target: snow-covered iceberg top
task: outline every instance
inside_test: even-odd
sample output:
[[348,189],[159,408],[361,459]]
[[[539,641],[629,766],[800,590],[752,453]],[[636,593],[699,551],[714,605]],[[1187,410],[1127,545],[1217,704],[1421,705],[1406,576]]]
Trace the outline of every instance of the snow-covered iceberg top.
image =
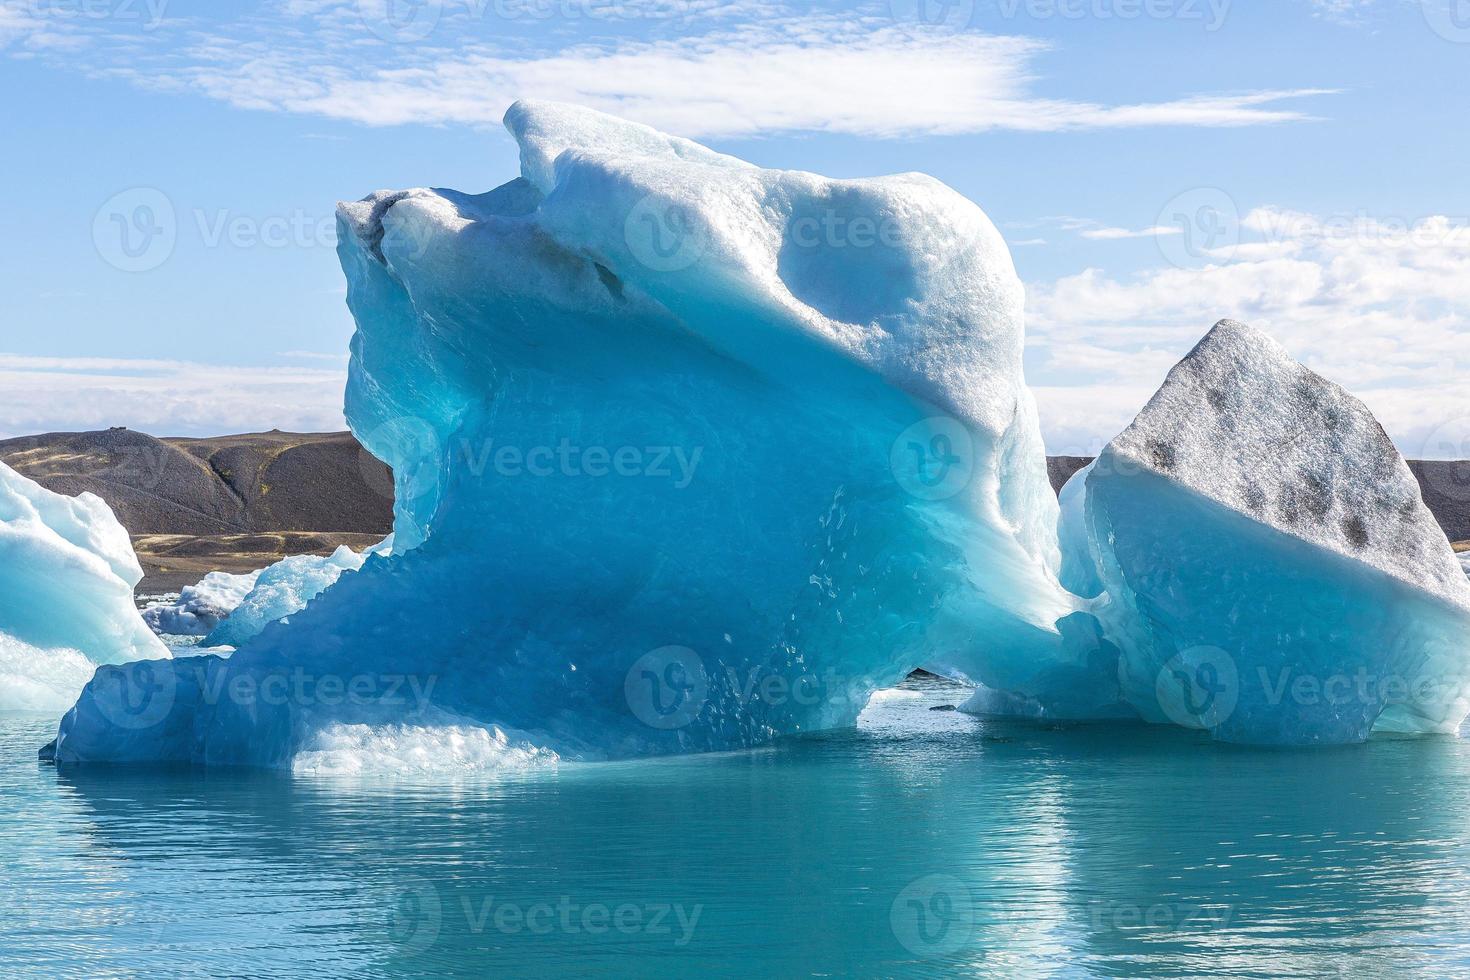
[[0,462],[0,710],[60,710],[69,705],[90,678],[96,665],[168,657],[168,650],[148,628],[133,605],[133,590],[143,575],[128,536],[105,502],[89,492],[72,498],[48,490]]

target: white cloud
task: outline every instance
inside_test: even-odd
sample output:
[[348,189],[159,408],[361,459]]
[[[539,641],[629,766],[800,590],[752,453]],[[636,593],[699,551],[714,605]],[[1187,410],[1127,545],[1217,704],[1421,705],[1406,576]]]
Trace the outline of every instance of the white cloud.
[[158,435],[198,435],[279,428],[306,431],[338,430],[345,427],[341,408],[346,369],[226,366],[167,360],[49,357],[0,354],[0,437],[48,431],[91,430],[121,425]]
[[1145,238],[1154,238],[1164,235],[1174,235],[1182,233],[1182,229],[1177,227],[1156,226],[1149,228],[1135,230],[1112,227],[1101,227],[1083,230],[1078,233],[1084,238],[1094,240],[1115,240]]
[[[895,25],[880,3],[867,14],[798,12],[772,4],[621,0],[615,4],[591,4],[574,20],[581,43],[532,49],[514,4],[475,2],[424,5],[422,23],[375,18],[370,1],[285,0],[207,33],[188,20],[163,18],[140,44],[140,25],[98,21],[66,22],[96,44],[85,60],[56,58],[55,64],[150,88],[201,94],[239,108],[289,112],[375,125],[424,124],[495,125],[510,102],[522,96],[578,102],[694,138],[816,131],[883,137],[1010,130],[1040,132],[1154,126],[1229,127],[1291,122],[1311,118],[1299,101],[1331,93],[1316,88],[1197,94],[1127,105],[1037,95],[1033,88],[1052,45],[1037,39]],[[678,37],[660,40],[634,39],[621,27],[678,11]]]
[[414,65],[348,71],[304,65],[289,53],[195,65],[178,73],[184,85],[240,107],[277,109],[377,125],[412,123],[496,124],[508,103],[524,96],[575,102],[693,137],[736,136],[785,131],[819,131],[875,136],[972,133],[996,129],[1047,131],[1134,126],[1237,126],[1302,120],[1307,115],[1280,102],[1324,93],[1319,90],[1261,92],[1122,106],[1036,97],[1030,90],[1033,61],[1047,48],[1040,42],[1023,38],[884,30],[858,36],[794,42],[763,26],[724,34],[659,42],[577,47],[539,57],[514,57],[486,48],[446,52]]
[[26,7],[18,4],[0,3],[0,49],[19,41],[41,33],[45,24]]
[[1346,23],[1358,23],[1364,13],[1378,4],[1379,0],[1307,0],[1315,13],[1326,19]]
[[1129,422],[1169,369],[1218,318],[1244,319],[1271,333],[1307,365],[1362,397],[1408,456],[1445,455],[1440,432],[1458,425],[1470,433],[1470,223],[1440,216],[1398,221],[1362,215],[1327,218],[1263,207],[1244,216],[1240,227],[1264,239],[1221,250],[1202,267],[1186,269],[1162,265],[1129,278],[1115,278],[1095,269],[1029,287],[1029,371],[1037,390],[1049,444],[1054,451],[1096,449]]
[[1035,224],[1044,225],[1054,225],[1064,231],[1074,232],[1084,239],[1102,241],[1150,238],[1182,234],[1183,227],[1156,226],[1140,229],[1131,229],[1104,225],[1096,220],[1072,216],[1054,216],[1041,219]]

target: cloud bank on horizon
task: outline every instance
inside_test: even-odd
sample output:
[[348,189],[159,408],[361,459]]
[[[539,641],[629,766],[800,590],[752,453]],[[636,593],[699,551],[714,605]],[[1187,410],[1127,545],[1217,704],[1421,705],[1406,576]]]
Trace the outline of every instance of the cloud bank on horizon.
[[[1026,0],[788,4],[738,0],[268,0],[239,15],[209,15],[177,0],[134,0],[89,6],[70,0],[0,0],[0,57],[144,96],[203,101],[213,114],[270,113],[364,127],[472,127],[496,140],[504,107],[523,96],[576,102],[704,140],[833,140],[862,173],[863,146],[912,140],[911,169],[925,170],[937,147],[980,133],[1053,140],[1053,153],[1075,152],[1067,139],[1134,139],[1144,146],[1160,131],[1278,130],[1326,124],[1362,95],[1339,77],[1273,79],[1271,85],[1211,87],[1133,66],[1141,84],[1114,86],[1093,69],[1068,66],[1093,31],[1103,46],[1132,0]],[[1304,213],[1287,200],[1256,199],[1207,187],[1187,189],[1161,209],[1149,202],[1126,226],[1113,215],[1000,221],[1028,279],[1028,375],[1037,395],[1051,452],[1093,453],[1124,426],[1202,330],[1222,316],[1244,319],[1274,334],[1305,363],[1364,398],[1409,457],[1470,453],[1470,390],[1454,381],[1470,349],[1470,238],[1466,219],[1448,214]],[[260,366],[220,367],[221,359],[157,357],[145,346],[136,360],[0,355],[0,434],[121,424],[171,435],[270,427],[319,429],[340,427],[341,365],[295,357]],[[1315,20],[1361,31],[1388,0],[1293,0]],[[1207,38],[1233,15],[1230,0],[1148,0]],[[1059,251],[1085,260],[1068,270],[1031,273],[1032,256]],[[960,187],[994,215],[1001,188],[979,193]]]

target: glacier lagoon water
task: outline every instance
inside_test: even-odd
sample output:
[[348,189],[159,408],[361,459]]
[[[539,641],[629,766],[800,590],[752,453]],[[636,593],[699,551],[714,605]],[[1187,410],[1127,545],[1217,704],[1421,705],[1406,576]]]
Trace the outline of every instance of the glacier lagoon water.
[[55,718],[0,717],[0,854],[0,976],[268,975],[273,977],[584,976],[1149,976],[1266,975],[1445,976],[1470,974],[1470,739],[1388,737],[1337,749],[1269,750],[1212,743],[1203,733],[1133,725],[1039,727],[932,710],[966,696],[954,685],[909,682],[870,705],[857,729],[778,741],[760,750],[579,765],[459,782],[362,781],[267,772],[58,769],[36,764],[33,748],[55,728]]

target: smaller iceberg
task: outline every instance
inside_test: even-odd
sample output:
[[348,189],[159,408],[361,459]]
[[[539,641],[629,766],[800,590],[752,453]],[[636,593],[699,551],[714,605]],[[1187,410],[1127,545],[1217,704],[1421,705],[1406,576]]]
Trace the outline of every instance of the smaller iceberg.
[[1454,732],[1470,709],[1470,584],[1399,452],[1361,401],[1294,361],[1275,341],[1242,323],[1220,322],[1176,368],[1136,420],[1064,488],[1061,498],[1062,581],[1069,589],[1093,600],[1092,611],[1118,653],[1117,679],[1123,699],[1147,720],[1208,730],[1220,740],[1272,744],[1350,743],[1366,739],[1371,731]]
[[155,633],[163,635],[204,637],[212,631],[241,604],[254,587],[261,572],[257,570],[243,574],[234,574],[218,571],[207,574],[200,582],[182,589],[176,599],[152,601],[142,612],[143,619]]
[[143,575],[127,533],[104,501],[89,492],[72,498],[48,490],[0,462],[0,710],[60,711],[72,704],[98,665],[167,658],[170,652],[137,613],[132,593]]
[[270,623],[284,620],[331,587],[345,571],[359,571],[368,555],[389,553],[392,548],[392,536],[360,554],[343,545],[329,556],[305,555],[290,556],[250,576],[252,586],[234,604],[207,634],[201,645],[208,647],[237,647],[258,634]]

